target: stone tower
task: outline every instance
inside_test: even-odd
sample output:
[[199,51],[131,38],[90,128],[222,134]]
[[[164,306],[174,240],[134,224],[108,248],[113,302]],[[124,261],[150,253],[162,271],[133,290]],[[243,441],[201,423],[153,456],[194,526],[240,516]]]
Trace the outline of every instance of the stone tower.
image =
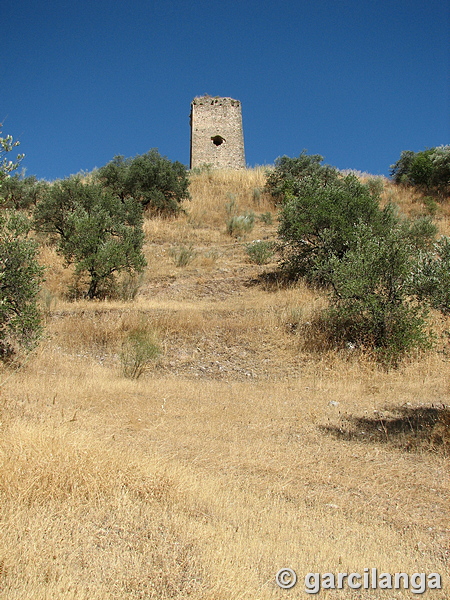
[[213,97],[206,95],[201,97],[197,97],[192,101],[190,118],[191,132],[190,169],[208,164],[216,168],[244,169],[246,165],[245,161],[241,106],[240,101],[225,97]]

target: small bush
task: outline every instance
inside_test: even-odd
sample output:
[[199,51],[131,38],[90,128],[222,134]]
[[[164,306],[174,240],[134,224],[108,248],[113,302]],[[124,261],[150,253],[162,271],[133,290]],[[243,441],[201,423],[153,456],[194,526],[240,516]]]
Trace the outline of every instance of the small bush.
[[125,377],[133,379],[138,379],[143,373],[151,361],[157,358],[161,352],[155,336],[144,329],[136,329],[128,333],[123,342],[120,357],[122,368],[122,372]]
[[252,193],[253,201],[258,207],[261,201],[261,197],[263,190],[260,188],[254,188]]
[[319,179],[325,183],[330,175],[334,179],[338,173],[335,168],[324,165],[320,165],[324,158],[319,155],[308,155],[304,150],[299,157],[293,158],[285,156],[277,158],[275,162],[275,169],[267,174],[265,189],[272,197],[275,204],[283,202],[286,198],[296,194],[299,182],[308,179],[318,180]]
[[241,215],[235,215],[230,217],[227,221],[227,232],[230,236],[235,237],[243,237],[247,233],[252,232],[255,222],[255,214],[251,211]]
[[170,254],[173,259],[176,266],[179,267],[184,267],[191,263],[195,259],[197,255],[196,251],[193,249],[192,245],[186,246],[182,246],[170,249]]
[[268,211],[269,212],[259,214],[258,217],[262,223],[266,224],[267,225],[272,225],[273,221],[272,213]]
[[411,280],[412,289],[420,301],[427,302],[429,305],[447,315],[450,314],[450,238],[443,236],[439,241],[434,244],[433,248],[429,251],[421,253],[418,263],[412,273]]
[[423,201],[424,209],[426,214],[432,216],[430,217],[435,217],[438,212],[439,208],[438,204],[433,198],[429,196],[424,196]]
[[383,178],[379,177],[371,177],[367,180],[366,184],[369,190],[373,195],[377,196],[381,195],[384,190],[384,182]]
[[121,281],[120,280],[119,297],[120,299],[126,301],[131,301],[135,299],[138,293],[143,281],[143,273],[136,273],[132,274],[126,273],[125,274]]
[[249,258],[250,262],[260,265],[264,265],[271,261],[274,255],[274,243],[272,242],[260,240],[256,240],[251,243],[246,245],[246,252]]

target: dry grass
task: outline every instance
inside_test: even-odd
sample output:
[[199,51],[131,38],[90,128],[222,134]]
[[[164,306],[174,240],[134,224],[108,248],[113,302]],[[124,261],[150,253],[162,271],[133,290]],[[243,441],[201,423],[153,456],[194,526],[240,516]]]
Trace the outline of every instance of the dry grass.
[[[448,319],[434,316],[441,339],[439,351],[411,358],[398,369],[386,373],[361,354],[306,351],[301,328],[327,300],[302,284],[286,287],[266,276],[274,266],[259,267],[248,263],[242,241],[234,241],[225,233],[225,204],[234,193],[240,209],[264,213],[272,208],[253,190],[263,186],[263,171],[194,175],[188,213],[177,220],[146,221],[148,269],[135,301],[67,302],[63,288],[71,277],[53,250],[44,247],[41,257],[50,267],[46,285],[47,338],[19,371],[0,371],[0,597],[8,600],[190,598],[197,600],[268,599],[304,595],[302,579],[307,572],[350,572],[376,566],[380,572],[440,572],[445,589],[424,594],[439,600],[448,598],[449,548],[448,412],[441,407],[450,403]],[[164,352],[138,381],[122,378],[118,353],[125,335],[139,327],[157,334]],[[319,592],[318,598],[410,598],[401,591]],[[171,257],[171,247],[191,243],[198,255],[187,267],[178,268]],[[293,567],[301,579],[293,591],[279,590],[274,575],[282,567]],[[248,239],[274,239],[276,227],[259,222]]]

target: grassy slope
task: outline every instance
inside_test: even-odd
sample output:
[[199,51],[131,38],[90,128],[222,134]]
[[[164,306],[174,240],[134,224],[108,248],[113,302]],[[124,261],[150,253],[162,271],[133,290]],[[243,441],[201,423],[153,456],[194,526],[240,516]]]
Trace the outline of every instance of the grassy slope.
[[[133,302],[110,301],[95,303],[65,301],[62,292],[71,278],[51,249],[43,248],[42,261],[51,266],[47,278],[47,339],[21,370],[2,372],[0,404],[0,597],[7,599],[101,599],[186,598],[215,600],[276,598],[286,594],[303,595],[302,581],[291,593],[276,588],[274,574],[283,566],[295,568],[301,580],[308,571],[352,572],[375,566],[382,572],[440,572],[447,589],[429,594],[435,599],[449,598],[448,460],[440,443],[442,425],[435,425],[433,408],[449,402],[449,354],[435,353],[412,359],[395,372],[383,373],[362,356],[305,352],[297,327],[327,300],[299,284],[289,288],[257,284],[257,277],[272,268],[248,264],[242,242],[225,235],[226,203],[234,199],[239,209],[265,213],[271,208],[256,191],[265,183],[263,171],[204,174],[193,177],[188,214],[176,221],[146,221],[148,267],[139,294]],[[120,372],[119,350],[126,331],[141,325],[156,331],[164,353],[139,381],[124,380]],[[423,210],[422,202],[403,191],[387,190],[409,214]],[[186,268],[176,267],[171,252],[182,245],[195,249],[196,257]],[[275,239],[276,226],[259,223],[247,239]],[[348,590],[317,597],[380,598],[380,592],[350,594]],[[450,232],[448,213],[440,213],[441,232]],[[449,322],[435,316],[439,332],[449,331]]]

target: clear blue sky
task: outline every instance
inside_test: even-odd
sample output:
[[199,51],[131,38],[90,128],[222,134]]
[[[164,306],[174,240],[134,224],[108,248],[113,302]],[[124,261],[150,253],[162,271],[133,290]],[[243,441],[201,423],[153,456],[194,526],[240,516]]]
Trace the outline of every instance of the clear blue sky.
[[27,174],[50,180],[102,166],[116,155],[134,156],[155,148],[170,159],[189,165],[189,104],[196,95],[230,96],[242,102],[247,165],[272,164],[278,155],[298,156],[303,149],[324,156],[326,164],[386,175],[403,150],[418,150],[450,143],[449,56],[450,8],[448,0],[162,0],[116,0],[25,0],[19,3],[3,2],[1,13],[3,37],[0,76],[1,85],[0,120],[4,122],[3,132],[20,139]]

